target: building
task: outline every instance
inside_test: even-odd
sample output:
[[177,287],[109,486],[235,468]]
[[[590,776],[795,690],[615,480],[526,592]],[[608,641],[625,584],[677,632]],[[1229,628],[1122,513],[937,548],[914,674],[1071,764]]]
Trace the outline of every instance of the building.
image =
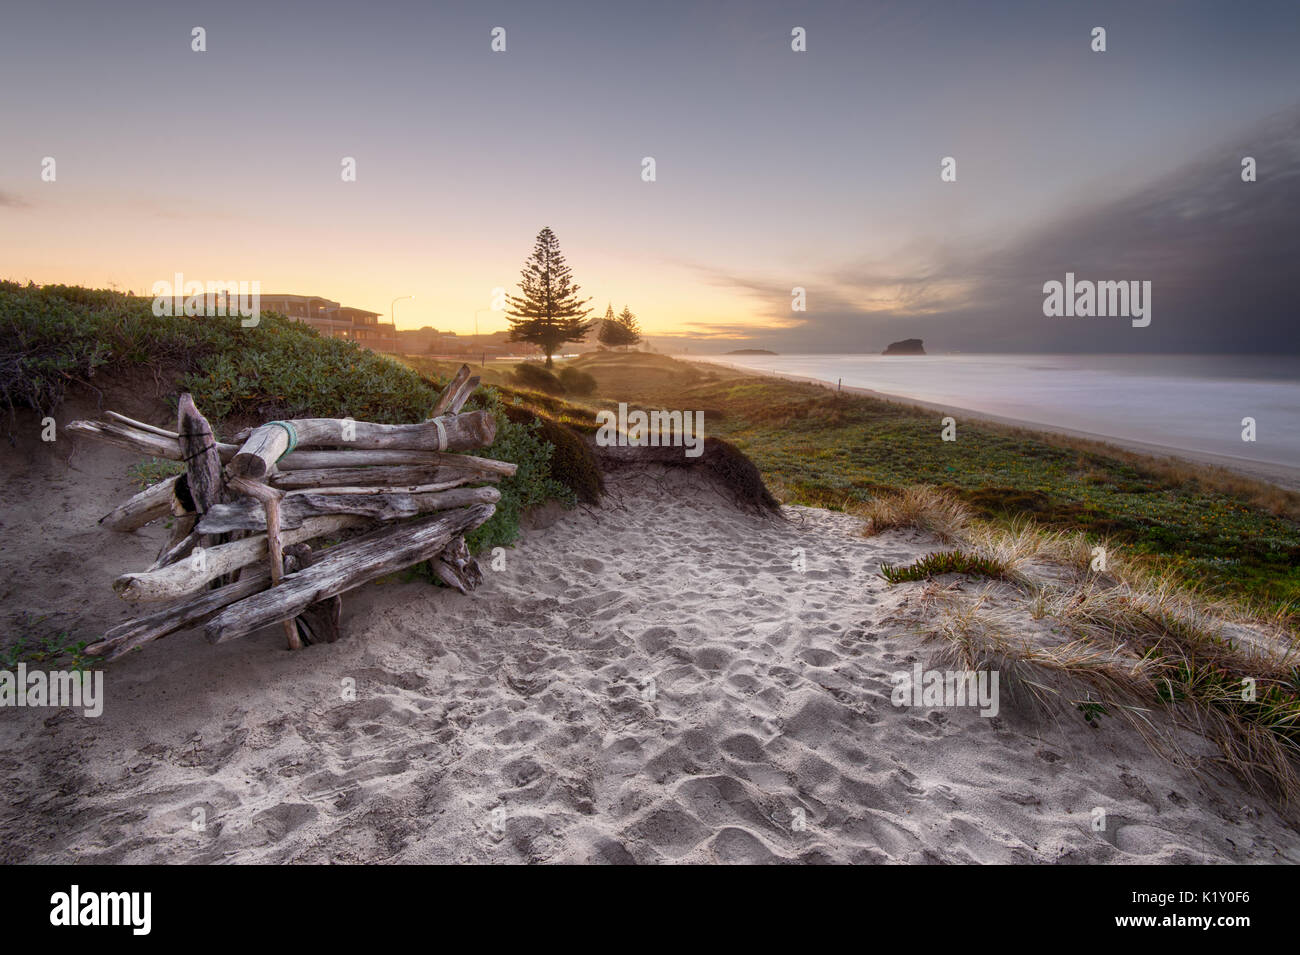
[[342,306],[336,301],[314,296],[277,294],[261,294],[260,306],[263,311],[278,312],[293,320],[307,324],[323,336],[354,341],[363,347],[376,351],[393,353],[399,350],[397,333],[394,324],[379,321],[381,314],[356,308]]

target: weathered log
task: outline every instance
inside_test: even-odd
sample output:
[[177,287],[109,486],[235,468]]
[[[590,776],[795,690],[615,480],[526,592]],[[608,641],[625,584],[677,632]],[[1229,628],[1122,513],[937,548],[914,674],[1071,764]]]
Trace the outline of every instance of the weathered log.
[[379,450],[365,451],[343,450],[295,450],[277,463],[277,470],[281,472],[309,469],[324,469],[381,466],[444,466],[457,469],[467,469],[510,476],[516,473],[517,465],[508,462],[462,454],[424,451],[391,451]]
[[197,514],[178,515],[174,520],[172,531],[169,539],[160,550],[156,559],[149,569],[152,570],[169,565],[188,556],[201,541],[202,535],[194,529]]
[[276,422],[255,428],[244,441],[230,466],[233,476],[259,480],[273,471],[277,461],[289,451],[291,442],[291,432],[288,426]]
[[431,568],[437,577],[449,586],[458,590],[463,594],[467,594],[481,584],[483,577],[481,569],[470,553],[463,536],[458,536],[438,555],[430,560]]
[[196,511],[201,515],[215,505],[223,502],[227,497],[214,433],[206,418],[199,412],[190,393],[181,393],[178,403],[178,442],[182,451],[182,460],[186,463],[187,486]]
[[85,653],[94,656],[103,656],[106,662],[111,662],[133,649],[167,635],[205,622],[226,606],[265,589],[270,583],[269,573],[263,569],[244,571],[237,582],[113,627],[105,633],[103,639],[87,647]]
[[372,495],[395,494],[429,494],[444,491],[461,486],[467,482],[460,480],[446,482],[390,487],[381,486],[331,487],[324,487],[312,489],[300,489],[291,493],[299,494],[310,493],[321,495]]
[[98,523],[117,531],[130,532],[170,513],[179,474],[159,482],[141,491],[99,519]]
[[180,460],[182,455],[181,449],[175,439],[170,439],[154,433],[140,430],[120,423],[78,420],[71,422],[65,427],[65,431],[81,436],[85,436],[132,451],[170,460]]
[[[121,423],[78,420],[65,425],[65,431],[78,436],[84,436],[133,451],[155,457],[178,461],[182,459],[182,453],[176,435],[166,432],[162,434],[138,429]],[[218,443],[217,451],[223,461],[233,457],[238,450],[238,446]]]
[[[500,491],[493,487],[471,488],[449,488],[433,484],[430,488],[416,487],[408,489],[368,488],[340,488],[321,491],[292,491],[285,496],[280,506],[281,526],[287,529],[298,527],[311,518],[333,514],[348,514],[379,521],[391,521],[479,503],[495,503],[500,500]],[[262,507],[255,501],[246,499],[215,506],[200,521],[198,527],[203,534],[226,533],[237,530],[263,530],[267,526]],[[232,488],[238,483],[232,480]]]
[[284,578],[279,586],[229,606],[206,624],[205,633],[211,643],[220,643],[246,635],[276,621],[294,617],[317,600],[344,592],[376,578],[417,563],[441,552],[453,538],[485,522],[496,511],[493,504],[481,504],[392,527],[386,527],[334,548],[312,566]]
[[[273,587],[280,585],[284,572],[283,548],[280,517],[281,503],[284,493],[259,482],[248,479],[234,478],[230,481],[232,490],[247,495],[262,506],[262,517],[265,528],[271,581]],[[282,625],[287,638],[288,650],[300,650],[303,645],[293,620],[283,620]]]
[[[312,604],[294,619],[300,637],[303,643],[311,645],[336,642],[342,634],[340,630],[342,601],[340,596],[336,595]],[[309,544],[298,544],[285,548],[285,573],[294,573],[311,566],[316,560]]]
[[104,414],[108,417],[120,423],[139,430],[149,432],[173,440],[177,439],[177,434],[160,427],[135,420],[115,412],[106,410]]
[[[114,590],[124,599],[130,601],[159,601],[175,599],[202,592],[208,582],[243,567],[266,559],[268,553],[266,535],[260,534],[204,549],[200,560],[194,557],[156,570],[120,575],[113,583]],[[284,533],[282,542],[286,545],[306,541],[342,530],[365,525],[369,521],[352,516],[342,515],[315,518],[305,521],[302,526]]]
[[503,475],[493,472],[482,472],[471,469],[445,468],[431,465],[418,466],[322,468],[276,472],[269,481],[273,486],[286,490],[348,486],[380,486],[397,487],[430,484],[438,484],[449,487],[472,482],[497,482]]
[[233,475],[257,479],[265,476],[288,450],[291,442],[290,427],[296,436],[298,447],[343,445],[362,450],[407,450],[458,451],[490,445],[495,438],[495,418],[489,411],[478,411],[465,414],[446,416],[415,424],[388,425],[342,419],[317,418],[297,419],[284,423],[269,423],[253,430],[232,460]]
[[473,375],[468,365],[462,365],[455,375],[444,389],[437,400],[428,420],[447,414],[455,414],[459,412],[480,382],[479,377]]

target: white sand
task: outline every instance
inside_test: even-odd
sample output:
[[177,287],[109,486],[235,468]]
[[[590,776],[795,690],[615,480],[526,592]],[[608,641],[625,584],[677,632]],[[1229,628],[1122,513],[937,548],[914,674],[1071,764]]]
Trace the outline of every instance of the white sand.
[[[741,513],[689,472],[631,472],[615,477],[606,507],[563,512],[550,526],[533,530],[471,598],[419,582],[381,582],[344,596],[344,640],[290,654],[277,627],[217,648],[193,633],[171,636],[108,668],[106,713],[96,721],[64,709],[0,711],[0,761],[7,784],[0,805],[0,862],[769,862],[1300,862],[1300,834],[1228,778],[1196,777],[1157,758],[1116,719],[1090,729],[1073,710],[1046,720],[1003,700],[1001,716],[891,706],[889,674],[932,654],[917,634],[934,612],[920,603],[921,585],[888,586],[877,574],[880,561],[908,561],[940,545],[911,531],[863,539],[851,517],[791,507],[784,522]],[[96,515],[127,490],[120,476],[131,455],[103,448],[56,493],[29,495],[24,513],[12,511],[23,485],[5,487],[3,550],[7,612],[47,602],[83,628],[127,615],[108,585],[117,571],[148,564],[162,532],[152,527],[129,537],[80,528],[77,495],[101,494]],[[46,449],[34,448],[29,481],[63,468]],[[87,581],[64,591],[59,573],[84,571]],[[806,549],[806,573],[791,568],[795,547]],[[1090,828],[1097,807],[1108,813],[1105,832]],[[52,546],[59,557],[23,572]],[[355,681],[356,701],[341,699],[345,680]]]

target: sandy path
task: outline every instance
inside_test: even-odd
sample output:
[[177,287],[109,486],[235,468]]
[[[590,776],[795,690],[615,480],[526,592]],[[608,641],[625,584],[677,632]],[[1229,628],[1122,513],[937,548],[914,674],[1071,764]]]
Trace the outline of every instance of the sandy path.
[[[116,665],[108,672],[108,707],[98,721],[65,711],[8,710],[0,718],[0,763],[8,781],[0,814],[3,861],[252,862],[314,861],[489,862],[555,861],[1122,862],[1300,861],[1300,835],[1230,781],[1198,779],[1161,761],[1113,720],[1094,730],[1068,714],[1058,723],[1029,718],[1007,702],[996,720],[967,710],[894,708],[888,675],[930,655],[917,636],[919,584],[889,588],[876,574],[880,560],[906,561],[938,545],[910,531],[863,539],[845,515],[793,507],[782,522],[740,513],[689,474],[633,472],[614,478],[608,507],[565,512],[552,526],[531,532],[470,599],[417,581],[377,583],[345,598],[345,640],[290,655],[275,628],[215,649],[195,634],[175,635]],[[1096,806],[1107,811],[1106,832],[1089,826]],[[806,573],[792,568],[796,547],[805,548]],[[342,698],[346,680],[355,684],[355,702]]]

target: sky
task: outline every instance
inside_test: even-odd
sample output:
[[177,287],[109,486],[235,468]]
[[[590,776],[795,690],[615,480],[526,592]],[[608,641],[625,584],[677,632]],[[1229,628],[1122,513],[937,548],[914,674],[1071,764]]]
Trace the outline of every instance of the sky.
[[[49,3],[8,8],[0,40],[0,277],[147,292],[157,280],[258,281],[264,293],[315,294],[389,315],[403,328],[502,331],[508,322],[491,308],[494,287],[512,290],[538,230],[551,226],[596,314],[628,304],[657,348],[698,352],[760,347],[785,352],[876,352],[896,338],[923,337],[930,351],[1297,352],[1293,281],[1300,245],[1300,2],[823,2],[492,3],[376,2]],[[1152,281],[1152,323],[1143,329],[1116,318],[1046,318],[1042,285],[1070,272],[1082,279]],[[1241,157],[1256,158],[1257,182],[1242,182]],[[956,182],[940,181],[943,157],[956,159]],[[343,157],[356,159],[356,182],[342,181]],[[806,311],[792,311],[792,288],[805,288]],[[1091,50],[1096,26],[1106,28],[1106,52]],[[791,50],[793,28],[806,31],[806,52]],[[206,30],[206,52],[191,49],[194,27]],[[56,181],[41,179],[45,156],[56,159]],[[505,52],[491,50],[495,27],[505,28]],[[643,158],[654,157],[655,181],[643,181]]]

